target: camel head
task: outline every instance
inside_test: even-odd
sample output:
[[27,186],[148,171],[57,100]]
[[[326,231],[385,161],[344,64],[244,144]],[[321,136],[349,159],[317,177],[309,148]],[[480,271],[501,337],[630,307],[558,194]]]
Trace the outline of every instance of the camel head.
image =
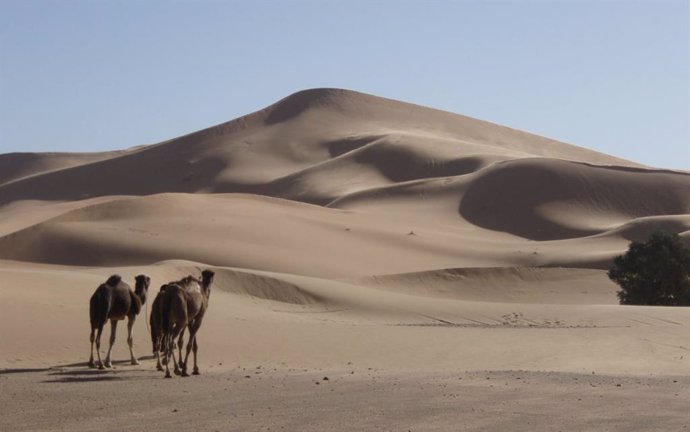
[[207,297],[210,295],[210,288],[214,278],[215,273],[213,271],[209,270],[204,270],[202,273],[202,289],[205,293]]
[[135,287],[135,294],[141,299],[141,303],[144,304],[146,301],[147,292],[150,284],[150,277],[142,274],[135,277],[136,282]]

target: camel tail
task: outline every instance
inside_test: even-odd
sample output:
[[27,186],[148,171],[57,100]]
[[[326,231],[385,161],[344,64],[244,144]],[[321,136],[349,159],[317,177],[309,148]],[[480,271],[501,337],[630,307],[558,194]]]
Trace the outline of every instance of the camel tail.
[[169,312],[171,308],[171,305],[173,297],[172,292],[167,291],[163,293],[163,294],[160,300],[160,305],[158,308],[158,317],[161,328],[163,335],[167,335],[168,333],[172,333],[172,323]]
[[162,336],[161,311],[161,302],[164,293],[160,292],[153,301],[152,306],[150,318],[149,320],[150,324],[150,328],[152,343],[152,348],[154,353],[158,351],[159,347],[159,340]]
[[101,329],[106,322],[112,306],[112,299],[108,292],[106,285],[101,285],[93,294],[90,300],[90,321],[92,329]]
[[161,328],[164,335],[169,335],[172,337],[174,333],[175,320],[180,318],[186,316],[186,306],[180,292],[180,288],[175,285],[168,285],[161,299],[159,310]]

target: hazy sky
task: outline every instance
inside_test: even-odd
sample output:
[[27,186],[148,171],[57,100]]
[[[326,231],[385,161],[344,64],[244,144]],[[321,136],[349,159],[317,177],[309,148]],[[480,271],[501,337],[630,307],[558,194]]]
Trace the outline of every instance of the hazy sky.
[[690,1],[522,1],[500,2],[442,1],[287,1],[64,1],[0,0],[0,153],[20,151],[98,151],[159,142],[252,112],[296,91],[316,87],[341,87],[438,108],[502,124],[650,165],[690,170]]

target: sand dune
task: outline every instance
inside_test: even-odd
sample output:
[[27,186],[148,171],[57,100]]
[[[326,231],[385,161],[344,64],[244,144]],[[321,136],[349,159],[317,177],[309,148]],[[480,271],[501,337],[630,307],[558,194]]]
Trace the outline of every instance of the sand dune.
[[[463,116],[344,90],[318,89],[296,93],[263,110],[230,122],[156,145],[142,147],[118,156],[48,172],[0,186],[0,205],[19,200],[72,200],[108,195],[144,195],[167,192],[247,192],[279,196],[288,187],[278,180],[290,175],[298,184],[302,179],[299,173],[321,163],[373,145],[373,149],[349,157],[348,168],[356,171],[368,167],[391,182],[409,180],[416,178],[463,174],[494,160],[541,156],[603,164],[636,166],[636,164],[577,147]],[[308,184],[331,183],[329,170],[322,170],[321,175],[302,180]],[[309,202],[319,202],[325,198],[306,196]],[[295,199],[287,192],[285,197]]]
[[[200,334],[202,364],[213,382],[234,376],[232,370],[253,365],[285,371],[382,371],[425,376],[491,369],[665,376],[689,373],[690,317],[683,308],[622,307],[617,304],[616,287],[605,274],[613,258],[623,252],[631,240],[642,240],[657,228],[679,233],[690,244],[690,173],[653,168],[498,125],[442,111],[345,90],[319,89],[298,92],[264,109],[232,121],[161,143],[117,152],[86,154],[0,154],[0,314],[9,325],[0,326],[0,367],[21,371],[50,365],[80,371],[88,353],[88,297],[113,272],[131,282],[136,274],[146,273],[153,279],[150,296],[164,283],[212,267],[217,274],[208,315]],[[135,324],[137,351],[143,355],[151,350],[145,318]],[[116,359],[129,356],[122,339],[113,351]],[[146,359],[140,369],[160,378]]]
[[13,153],[0,155],[0,185],[24,178],[94,162],[111,158],[123,153],[127,151],[117,151],[113,152],[87,153]]

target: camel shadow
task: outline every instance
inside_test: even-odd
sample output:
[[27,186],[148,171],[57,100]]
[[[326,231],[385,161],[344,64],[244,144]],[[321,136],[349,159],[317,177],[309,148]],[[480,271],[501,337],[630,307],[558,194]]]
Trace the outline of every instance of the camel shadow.
[[50,366],[45,368],[15,368],[1,369],[0,371],[0,375],[11,374],[29,373],[44,372],[51,370]]
[[[68,369],[54,369],[47,375],[52,378],[43,381],[43,383],[76,383],[106,381],[126,381],[135,379],[139,380],[147,378],[140,374],[147,372],[146,370],[123,367],[124,368],[101,369],[85,368],[79,367]],[[112,363],[115,365],[129,365],[129,361],[118,361]],[[87,366],[86,363],[79,363],[78,366]]]
[[108,370],[89,369],[89,370],[56,371],[48,374],[50,376],[55,378],[44,380],[43,383],[74,383],[85,382],[108,381],[119,381],[126,378],[114,374]]
[[[88,367],[88,361],[77,362],[73,363],[57,365],[50,367],[52,368],[42,369],[44,370],[64,368],[84,367],[84,368]],[[130,360],[112,360],[112,365],[125,365],[130,366]],[[154,360],[156,356],[152,355],[147,355],[149,356],[144,356],[138,357],[138,360]]]
[[[47,373],[48,376],[56,378],[41,381],[45,383],[68,382],[112,381],[133,379],[134,378],[123,374],[136,371],[142,372],[142,368],[131,365],[129,360],[117,360],[112,362],[115,368],[111,369],[99,369],[89,368],[87,361],[56,365],[50,367],[38,368],[14,368],[0,369],[0,376],[4,375],[34,373]],[[155,358],[153,355],[139,357],[139,360],[151,360]]]

